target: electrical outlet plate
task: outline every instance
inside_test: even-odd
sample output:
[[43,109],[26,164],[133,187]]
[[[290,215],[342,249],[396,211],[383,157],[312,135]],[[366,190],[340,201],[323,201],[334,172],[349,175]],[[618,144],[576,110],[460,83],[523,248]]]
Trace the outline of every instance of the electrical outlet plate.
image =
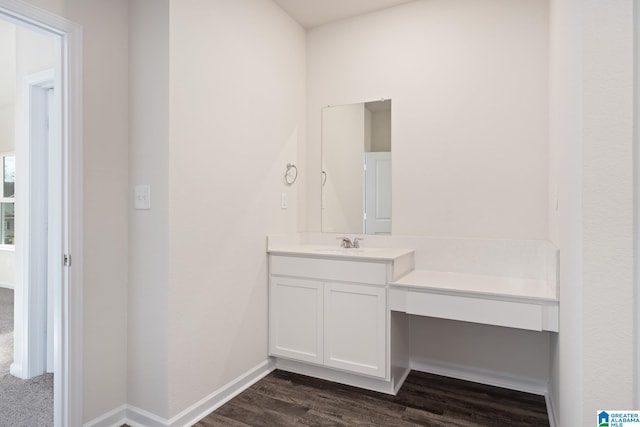
[[150,185],[136,185],[134,191],[134,203],[135,209],[140,210],[146,210],[150,209]]

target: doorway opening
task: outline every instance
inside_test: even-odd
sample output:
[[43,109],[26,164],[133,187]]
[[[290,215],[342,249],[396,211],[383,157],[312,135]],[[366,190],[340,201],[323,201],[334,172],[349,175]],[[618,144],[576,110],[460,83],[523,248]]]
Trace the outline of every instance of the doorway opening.
[[[23,2],[12,0],[0,0],[0,21],[14,23],[17,33],[29,34],[51,41],[52,51],[49,63],[32,58],[16,67],[15,150],[15,313],[14,358],[11,372],[21,378],[31,378],[47,372],[53,372],[53,426],[82,425],[82,319],[82,244],[81,59],[81,26]],[[18,53],[23,39],[17,37],[15,46]],[[75,261],[71,269],[71,251]],[[10,224],[2,219],[3,226]]]

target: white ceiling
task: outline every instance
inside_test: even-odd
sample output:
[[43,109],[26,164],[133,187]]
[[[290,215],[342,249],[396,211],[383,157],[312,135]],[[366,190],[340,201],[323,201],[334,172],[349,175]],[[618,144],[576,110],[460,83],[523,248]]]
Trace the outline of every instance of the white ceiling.
[[295,20],[307,29],[312,28],[330,22],[351,17],[356,16],[410,2],[415,0],[273,0]]

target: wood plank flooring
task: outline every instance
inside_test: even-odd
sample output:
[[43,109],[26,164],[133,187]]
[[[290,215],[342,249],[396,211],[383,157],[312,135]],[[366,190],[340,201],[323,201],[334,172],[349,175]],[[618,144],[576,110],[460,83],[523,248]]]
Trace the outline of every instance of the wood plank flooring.
[[277,370],[273,372],[196,424],[197,427],[221,426],[226,427],[334,426],[338,427],[355,426],[413,427],[418,426],[485,426],[536,427],[549,426],[544,397],[413,371],[409,376],[397,396],[391,396]]

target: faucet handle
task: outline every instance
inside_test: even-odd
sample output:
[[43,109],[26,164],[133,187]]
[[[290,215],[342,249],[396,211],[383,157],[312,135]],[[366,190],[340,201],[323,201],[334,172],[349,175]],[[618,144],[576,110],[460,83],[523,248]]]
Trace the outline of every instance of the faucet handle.
[[353,244],[352,243],[353,248],[359,248],[360,246],[360,242],[366,239],[358,237],[354,237]]
[[336,239],[341,240],[341,247],[344,248],[352,248],[353,246],[353,245],[351,241],[348,237],[344,236],[346,237],[339,237]]

